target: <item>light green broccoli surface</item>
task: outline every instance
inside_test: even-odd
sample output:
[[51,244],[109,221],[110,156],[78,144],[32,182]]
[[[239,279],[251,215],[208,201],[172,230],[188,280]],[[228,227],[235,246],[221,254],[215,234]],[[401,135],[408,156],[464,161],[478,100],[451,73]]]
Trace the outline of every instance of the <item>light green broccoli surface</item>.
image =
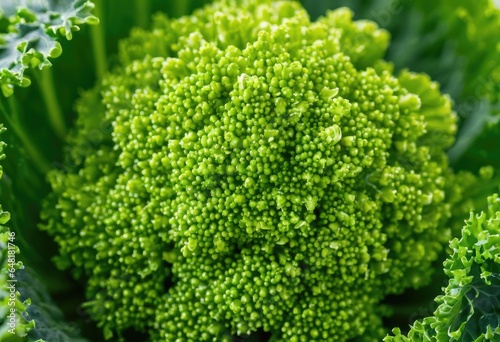
[[297,2],[239,1],[219,1],[187,17],[171,20],[157,15],[151,31],[136,30],[120,45],[120,65],[95,89],[85,94],[79,103],[77,129],[70,138],[65,169],[50,173],[54,192],[44,206],[45,228],[60,246],[59,266],[73,268],[75,275],[88,278],[88,307],[108,336],[132,328],[147,333],[152,341],[232,341],[232,335],[246,336],[260,330],[272,333],[271,341],[343,341],[360,336],[384,336],[379,318],[375,319],[379,302],[386,296],[428,283],[432,263],[451,236],[448,222],[452,207],[461,199],[461,184],[448,168],[445,150],[451,146],[456,128],[450,100],[428,76],[405,71],[393,76],[391,64],[381,60],[388,44],[388,33],[367,21],[352,21],[352,13],[346,9],[335,10],[313,23]]

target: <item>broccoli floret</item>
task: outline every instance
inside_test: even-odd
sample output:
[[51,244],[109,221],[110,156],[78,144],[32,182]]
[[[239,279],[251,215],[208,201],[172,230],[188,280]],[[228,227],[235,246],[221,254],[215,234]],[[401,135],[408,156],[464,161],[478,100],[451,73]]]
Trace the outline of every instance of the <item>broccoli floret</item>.
[[387,342],[432,341],[498,341],[500,336],[500,199],[497,194],[488,198],[488,210],[479,214],[471,213],[469,218],[462,230],[460,239],[456,238],[449,243],[453,252],[444,263],[444,272],[449,278],[449,282],[442,295],[438,296],[435,300],[439,305],[433,316],[428,317],[413,324],[408,335],[402,335],[399,327],[393,330],[394,336],[388,336],[383,340]]
[[343,341],[381,331],[381,321],[375,318],[379,302],[386,296],[428,283],[432,264],[452,234],[448,219],[462,192],[456,176],[449,169],[444,151],[451,146],[456,129],[450,98],[439,93],[439,86],[427,76],[406,71],[394,76],[391,65],[382,60],[389,40],[388,33],[369,21],[352,21],[352,13],[343,7],[312,23],[299,3],[287,1],[226,1],[217,1],[187,17],[173,20],[157,15],[151,31],[136,30],[120,45],[120,66],[79,102],[77,128],[69,141],[66,168],[50,174],[53,193],[44,206],[45,228],[60,246],[59,266],[72,268],[77,276],[87,277],[88,306],[108,337],[130,328],[146,332],[153,341],[231,341],[234,335],[248,335],[260,330],[271,333],[271,341]]

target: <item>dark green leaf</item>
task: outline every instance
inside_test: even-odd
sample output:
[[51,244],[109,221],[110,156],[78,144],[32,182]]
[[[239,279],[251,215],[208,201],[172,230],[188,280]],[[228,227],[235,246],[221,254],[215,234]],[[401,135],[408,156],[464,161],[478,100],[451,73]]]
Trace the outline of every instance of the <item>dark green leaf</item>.
[[51,65],[49,58],[58,57],[62,51],[61,47],[57,40],[60,34],[68,40],[72,39],[72,31],[78,31],[81,24],[96,24],[99,20],[90,13],[94,6],[89,0],[59,1],[55,0],[43,1],[21,0],[3,0],[0,6],[0,19],[7,18],[10,24],[7,32],[0,33],[0,89],[6,97],[13,94],[13,86],[28,86],[30,82],[25,75],[25,71],[30,68],[36,68],[41,69]]

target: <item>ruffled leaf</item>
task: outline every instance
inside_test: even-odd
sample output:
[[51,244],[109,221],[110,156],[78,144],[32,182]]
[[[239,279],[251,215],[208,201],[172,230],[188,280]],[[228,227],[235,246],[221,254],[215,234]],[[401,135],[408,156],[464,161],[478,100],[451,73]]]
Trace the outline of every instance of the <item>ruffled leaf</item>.
[[58,40],[60,35],[72,40],[72,32],[78,31],[81,24],[98,24],[98,19],[90,14],[94,4],[87,0],[57,1],[3,0],[0,6],[0,20],[5,19],[10,23],[5,33],[0,31],[0,88],[5,97],[13,94],[13,86],[20,86],[25,87],[30,85],[30,81],[25,75],[26,70],[32,68],[42,69],[51,65],[49,58],[56,58],[61,54],[62,50]]
[[388,342],[421,341],[498,341],[500,337],[500,199],[497,194],[488,198],[488,210],[478,215],[472,214],[462,230],[461,238],[452,240],[449,245],[453,253],[444,263],[444,272],[450,278],[449,282],[442,295],[438,296],[435,300],[439,305],[433,316],[415,322],[407,336],[404,336],[398,328],[392,330],[394,336],[387,336],[383,341]]

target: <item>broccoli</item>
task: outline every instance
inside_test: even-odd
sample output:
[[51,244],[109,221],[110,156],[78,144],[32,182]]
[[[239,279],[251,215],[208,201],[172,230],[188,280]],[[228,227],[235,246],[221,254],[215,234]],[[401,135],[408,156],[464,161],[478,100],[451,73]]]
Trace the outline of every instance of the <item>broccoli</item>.
[[500,336],[500,199],[497,194],[488,197],[488,210],[477,215],[472,212],[469,219],[462,230],[460,239],[456,238],[449,243],[453,252],[444,263],[444,272],[450,278],[449,282],[442,295],[438,296],[435,300],[439,305],[433,316],[428,317],[414,323],[408,335],[404,336],[399,328],[393,330],[394,336],[387,336],[383,341],[390,342],[423,341],[498,341]]
[[109,338],[130,328],[146,333],[151,341],[229,341],[263,331],[270,334],[271,341],[344,341],[361,336],[379,338],[385,335],[379,316],[379,303],[385,296],[428,283],[433,263],[456,227],[448,223],[452,210],[462,198],[461,178],[449,169],[445,151],[453,144],[457,121],[450,100],[428,76],[405,71],[395,75],[391,64],[383,60],[390,35],[370,21],[352,21],[352,12],[342,7],[313,22],[299,3],[287,1],[240,1],[220,0],[178,20],[156,15],[151,31],[136,29],[120,44],[119,66],[79,100],[77,126],[68,139],[65,168],[49,173],[53,192],[43,206],[44,228],[59,245],[58,266],[72,269],[76,277],[87,278],[88,309]]
[[[500,155],[496,150],[500,133],[500,51],[497,47],[500,43],[500,6],[493,0],[446,0],[440,1],[426,0],[404,1],[382,0],[378,1],[355,1],[349,2],[358,16],[373,19],[392,33],[391,45],[386,57],[393,62],[396,69],[409,68],[427,73],[441,84],[441,89],[452,97],[454,104],[454,109],[462,120],[455,145],[447,152],[451,165],[458,168],[476,171],[479,166],[493,165],[498,171],[500,167]],[[478,193],[476,197],[485,202],[487,195]],[[331,7],[336,2],[327,2]]]

